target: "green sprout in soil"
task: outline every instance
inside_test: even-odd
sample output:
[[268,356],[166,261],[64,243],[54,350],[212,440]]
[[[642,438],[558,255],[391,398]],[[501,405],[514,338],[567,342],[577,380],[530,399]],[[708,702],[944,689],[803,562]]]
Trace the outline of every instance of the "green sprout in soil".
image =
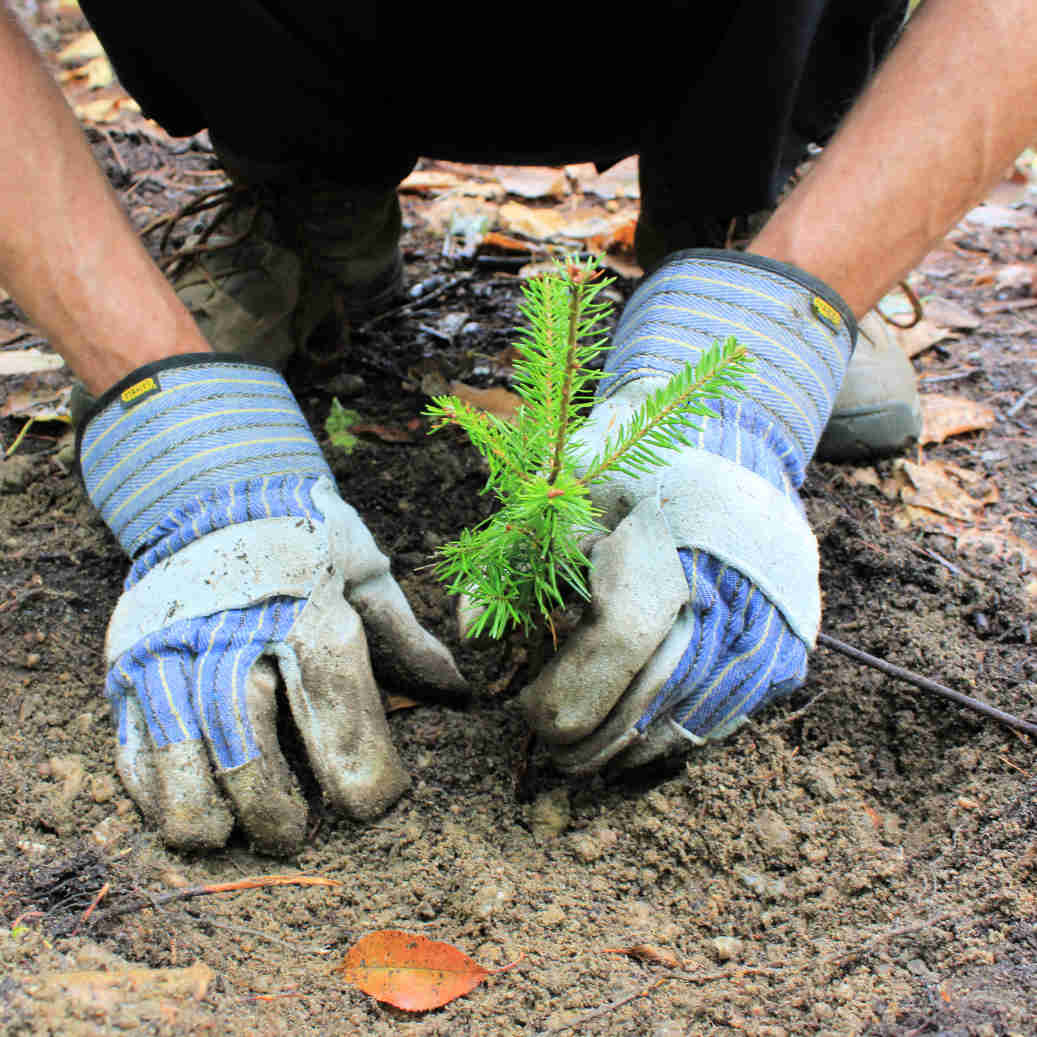
[[601,277],[598,261],[569,259],[523,286],[525,301],[520,309],[526,322],[515,344],[515,388],[522,402],[512,422],[474,408],[454,396],[436,396],[425,414],[433,419],[432,432],[450,425],[460,426],[489,465],[489,477],[483,492],[491,491],[501,506],[492,516],[440,548],[436,574],[452,594],[465,594],[475,619],[467,635],[500,638],[516,627],[526,632],[542,623],[554,633],[552,611],[564,605],[567,589],[589,600],[586,574],[591,563],[583,550],[589,537],[606,533],[591,498],[591,487],[617,472],[634,476],[665,464],[663,453],[689,444],[690,416],[715,416],[705,403],[739,389],[750,367],[749,356],[733,337],[718,342],[652,394],[630,420],[612,432],[590,462],[573,441],[587,421],[596,383],[605,373],[587,366],[606,346],[606,325],[612,305],[600,295],[613,281]]

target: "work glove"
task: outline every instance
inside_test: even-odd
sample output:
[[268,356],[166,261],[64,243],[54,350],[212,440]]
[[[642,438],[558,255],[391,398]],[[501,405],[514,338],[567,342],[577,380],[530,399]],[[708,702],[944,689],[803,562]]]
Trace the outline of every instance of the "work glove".
[[118,731],[117,769],[130,794],[172,847],[211,848],[225,844],[236,817],[257,850],[291,853],[304,838],[307,808],[277,740],[278,699],[281,688],[311,765],[328,803],[359,819],[377,815],[399,798],[409,782],[392,745],[368,653],[368,638],[394,682],[456,695],[465,685],[448,651],[417,623],[383,556],[356,512],[341,499],[314,437],[283,378],[271,368],[231,358],[197,355],[178,357],[139,370],[103,396],[79,428],[79,466],[89,498],[133,561],[106,636],[107,689]]
[[596,403],[577,440],[586,466],[653,391],[717,341],[734,335],[753,359],[741,392],[709,404],[715,415],[688,424],[688,445],[662,453],[664,466],[636,476],[616,473],[591,490],[610,534],[593,546],[589,605],[579,626],[521,697],[529,723],[549,744],[561,769],[580,774],[603,767],[630,768],[731,734],[762,706],[802,684],[821,621],[817,548],[797,493],[852,354],[856,331],[852,313],[831,289],[801,270],[769,259],[731,251],[691,250],[673,254],[634,292],[619,321]]

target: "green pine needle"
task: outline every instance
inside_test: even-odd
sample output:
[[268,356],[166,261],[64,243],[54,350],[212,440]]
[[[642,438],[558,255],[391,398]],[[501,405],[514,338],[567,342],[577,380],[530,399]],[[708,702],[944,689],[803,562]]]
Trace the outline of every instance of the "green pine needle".
[[599,295],[613,280],[601,278],[598,260],[569,259],[523,286],[525,326],[517,330],[515,371],[516,390],[522,402],[512,423],[477,410],[453,396],[435,396],[424,414],[433,420],[431,432],[453,424],[461,428],[488,463],[489,475],[483,492],[492,492],[501,506],[491,517],[441,548],[435,572],[452,594],[466,594],[478,617],[468,630],[469,636],[503,637],[515,627],[528,631],[541,621],[553,630],[550,613],[565,604],[567,592],[590,598],[586,576],[590,563],[580,546],[590,534],[605,532],[590,496],[590,486],[616,472],[635,475],[665,464],[664,452],[689,445],[690,415],[711,416],[705,401],[729,395],[752,370],[747,352],[732,338],[717,343],[648,398],[637,413],[609,439],[582,475],[571,456],[572,437],[585,423],[601,372],[587,366],[606,345],[605,324],[612,306]]

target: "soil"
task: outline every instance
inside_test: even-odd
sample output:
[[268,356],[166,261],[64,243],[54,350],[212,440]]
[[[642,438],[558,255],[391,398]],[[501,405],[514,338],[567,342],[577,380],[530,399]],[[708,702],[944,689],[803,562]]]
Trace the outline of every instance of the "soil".
[[[449,644],[474,691],[466,710],[424,705],[391,713],[391,731],[414,780],[411,790],[383,819],[360,825],[314,808],[308,846],[290,862],[259,857],[237,836],[223,852],[193,856],[167,851],[127,798],[113,769],[113,737],[103,696],[102,642],[127,564],[85,499],[55,425],[33,430],[0,469],[0,911],[0,1026],[8,1034],[627,1034],[1023,1035],[1037,1033],[1037,763],[1032,740],[822,649],[815,654],[808,685],[722,745],[701,750],[665,773],[625,780],[566,780],[540,751],[524,774],[526,736],[514,696],[522,684],[521,645],[478,647],[457,641],[451,604],[427,568],[433,549],[487,513],[480,460],[453,435],[423,436],[421,379],[431,371],[488,385],[504,381],[488,358],[502,354],[517,319],[518,279],[488,264],[451,261],[413,218],[404,237],[412,306],[354,330],[349,352],[292,372],[300,398],[319,435],[333,397],[406,441],[367,434],[351,455],[324,444],[344,495],[366,519],[421,621]],[[820,546],[827,632],[1031,720],[1037,719],[1032,603],[1018,557],[960,554],[947,534],[898,523],[898,504],[844,466],[814,465],[803,494]],[[1021,307],[986,316],[976,328],[915,360],[924,382],[969,368],[953,391],[1000,408],[993,428],[926,448],[927,459],[947,460],[997,483],[1001,498],[987,509],[1032,545],[1037,501],[1029,407],[1007,413],[1032,381],[1037,310]],[[440,1010],[411,1015],[373,1001],[330,970],[362,934],[394,927],[453,943],[490,968],[521,961]],[[138,224],[182,201],[194,171],[216,166],[200,141],[179,153],[141,132],[91,134],[95,153]],[[985,272],[1034,256],[1037,232],[1025,229],[975,232],[947,245],[915,276],[915,288],[974,307],[1006,296]],[[189,886],[298,869],[341,881],[338,889],[281,887],[179,901],[105,917],[108,908]],[[106,972],[115,986],[87,985],[83,970]],[[8,447],[21,426],[6,419],[0,429]],[[93,916],[82,916],[103,887],[108,893]],[[893,473],[889,460],[875,467],[880,483]],[[21,319],[9,301],[0,318]]]

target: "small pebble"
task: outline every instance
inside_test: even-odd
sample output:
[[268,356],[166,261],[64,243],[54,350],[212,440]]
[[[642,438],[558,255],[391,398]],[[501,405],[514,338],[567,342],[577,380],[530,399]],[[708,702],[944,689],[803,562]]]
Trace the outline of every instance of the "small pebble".
[[99,803],[106,803],[113,799],[117,792],[116,784],[112,778],[108,775],[96,775],[91,779],[90,786],[90,795],[94,802]]
[[743,950],[743,942],[739,939],[732,937],[723,936],[714,938],[711,942],[718,960],[722,961],[726,961],[740,958]]
[[39,665],[42,656],[36,652],[32,652],[27,655],[26,660],[26,667],[32,669]]
[[538,795],[531,809],[531,825],[534,838],[539,842],[547,841],[556,838],[569,826],[571,814],[568,788],[559,787]]
[[564,911],[558,905],[552,905],[537,915],[537,919],[542,926],[554,926],[562,924],[565,920],[566,916]]

